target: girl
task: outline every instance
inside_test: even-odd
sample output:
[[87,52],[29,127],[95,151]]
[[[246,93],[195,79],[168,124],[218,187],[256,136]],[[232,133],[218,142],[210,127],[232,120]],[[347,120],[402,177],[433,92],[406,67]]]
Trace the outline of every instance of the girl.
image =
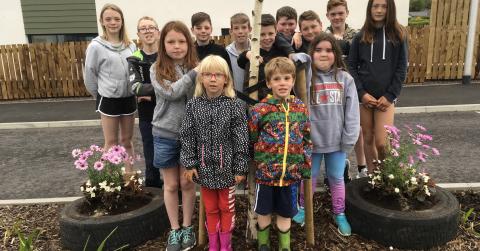
[[[136,99],[130,91],[128,76],[128,64],[126,58],[130,56],[136,50],[135,46],[128,38],[124,22],[124,17],[120,8],[113,4],[107,4],[102,7],[99,20],[104,34],[93,39],[87,48],[84,74],[85,84],[86,88],[93,97],[96,97],[96,111],[100,113],[104,139],[104,149],[107,150],[111,147],[120,143],[126,150],[129,156],[133,156],[133,146],[132,141],[134,122],[134,114],[136,110]],[[132,165],[127,163],[126,170],[127,175],[132,172]]]
[[348,237],[351,233],[351,228],[344,213],[345,209],[345,185],[343,177],[346,157],[353,147],[358,138],[360,128],[359,121],[359,105],[354,80],[345,70],[345,65],[342,59],[342,52],[332,34],[322,33],[312,41],[309,54],[312,59],[312,80],[308,93],[310,109],[311,133],[314,146],[312,157],[312,184],[316,184],[315,179],[318,175],[322,159],[325,159],[325,166],[332,199],[334,218],[340,233]]
[[137,95],[138,109],[139,127],[143,144],[143,149],[145,160],[145,186],[157,187],[161,188],[164,182],[161,180],[159,170],[153,166],[153,159],[154,153],[152,129],[152,121],[156,100],[153,92],[149,95],[144,96],[138,92],[144,88],[138,88],[143,85],[151,87],[151,83],[149,71],[152,64],[156,61],[158,48],[159,34],[158,26],[156,22],[152,17],[144,16],[139,19],[137,25],[137,34],[141,45],[141,49],[137,50],[133,55],[127,59],[129,63],[129,68],[133,92]]
[[[195,200],[195,185],[180,174],[184,172],[184,168],[180,164],[180,150],[179,131],[185,112],[185,104],[193,95],[195,79],[197,74],[195,68],[197,61],[194,45],[189,30],[186,25],[179,21],[170,21],[161,30],[157,59],[150,69],[150,78],[155,92],[156,100],[152,124],[152,132],[154,139],[154,166],[160,168],[164,181],[164,200],[172,230],[169,234],[167,246],[167,251],[178,250],[189,250],[196,244],[196,240],[192,224],[192,218]],[[182,192],[183,223],[181,228],[178,221],[178,210],[179,206],[178,193],[179,187]]]
[[373,160],[379,159],[383,160],[385,156],[386,134],[385,125],[393,126],[394,118],[394,103],[400,94],[401,88],[406,76],[407,64],[407,42],[405,29],[399,24],[396,18],[396,9],[394,0],[369,0],[367,8],[365,23],[360,32],[356,34],[352,42],[348,62],[350,72],[354,78],[361,103],[360,112],[361,124],[364,142],[366,161],[369,173],[373,173],[374,165]]
[[186,114],[181,129],[181,161],[187,170],[184,175],[188,180],[198,182],[201,186],[201,191],[206,214],[206,222],[209,240],[209,250],[213,251],[222,250],[232,250],[231,243],[232,230],[234,226],[234,201],[235,185],[244,180],[247,172],[248,150],[248,134],[245,109],[241,101],[235,98],[235,92],[233,88],[233,82],[227,62],[219,56],[212,55],[207,57],[200,63],[194,98],[187,103]]

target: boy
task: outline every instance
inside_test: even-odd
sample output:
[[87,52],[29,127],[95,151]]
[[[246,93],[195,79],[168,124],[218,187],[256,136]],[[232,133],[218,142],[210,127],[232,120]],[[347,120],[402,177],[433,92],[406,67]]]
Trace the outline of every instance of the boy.
[[[137,34],[142,46],[142,48],[134,52],[132,56],[128,58],[129,66],[129,72],[132,85],[132,89],[135,95],[137,95],[138,108],[139,126],[143,144],[143,149],[145,161],[145,186],[162,188],[163,184],[159,170],[153,166],[153,159],[154,153],[152,129],[151,123],[156,102],[150,79],[150,66],[156,61],[157,55],[159,36],[159,30],[156,22],[152,17],[145,16],[139,19],[137,26]],[[153,94],[149,94],[144,90],[149,89]]]
[[215,44],[213,40],[211,39],[212,27],[210,16],[206,13],[202,12],[199,12],[192,15],[191,20],[191,30],[197,40],[195,42],[197,54],[200,61],[204,58],[209,55],[216,55],[220,56],[228,62],[230,70],[231,68],[229,57],[227,51],[222,46]]
[[282,33],[286,39],[287,39],[290,43],[295,32],[297,24],[297,13],[295,9],[289,6],[284,6],[277,10],[276,15],[277,24],[276,25],[277,32]]
[[292,201],[292,189],[296,189],[299,181],[310,177],[312,144],[310,137],[310,125],[306,105],[300,100],[290,94],[295,81],[296,69],[292,61],[284,57],[278,57],[271,60],[265,67],[267,86],[271,89],[273,94],[266,97],[252,108],[248,124],[249,128],[251,141],[254,145],[254,160],[257,167],[256,174],[256,202],[254,209],[258,216],[258,250],[270,250],[269,234],[271,223],[271,214],[276,213],[276,222],[279,233],[279,250],[290,250],[290,235],[291,219],[297,212],[296,201]]
[[329,0],[327,4],[327,13],[326,15],[331,24],[326,30],[327,33],[332,33],[339,43],[340,48],[341,47],[344,58],[348,57],[351,42],[354,36],[357,32],[357,30],[350,28],[346,23],[346,19],[349,13],[347,4],[346,0]]
[[322,31],[322,23],[318,15],[312,10],[309,10],[302,13],[299,18],[299,25],[302,43],[299,47],[295,46],[295,51],[298,52],[308,53],[309,46],[311,41],[313,40],[315,36],[319,35]]
[[[258,90],[258,99],[260,100],[267,96],[270,91],[265,85],[265,81],[264,67],[267,62],[276,57],[288,57],[295,52],[288,41],[277,35],[275,26],[276,24],[274,17],[269,14],[262,14],[261,19],[260,49],[261,63],[259,67],[258,78],[259,89]],[[249,63],[251,55],[251,51],[245,51],[239,55],[237,62],[240,68],[245,69],[245,75],[248,75]],[[244,78],[245,82],[250,78],[246,77]],[[243,84],[248,86],[248,82]]]
[[232,16],[230,20],[231,27],[230,28],[230,34],[234,41],[225,48],[229,56],[232,69],[233,73],[234,84],[235,90],[239,91],[243,91],[244,77],[245,74],[244,69],[240,68],[237,62],[239,55],[243,52],[250,49],[250,45],[249,36],[252,30],[250,23],[249,18],[246,14],[242,13],[237,13]]

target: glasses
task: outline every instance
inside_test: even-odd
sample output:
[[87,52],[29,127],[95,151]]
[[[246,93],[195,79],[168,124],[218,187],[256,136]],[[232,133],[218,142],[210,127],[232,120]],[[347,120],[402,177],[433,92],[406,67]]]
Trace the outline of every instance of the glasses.
[[158,30],[158,28],[156,27],[152,26],[150,27],[146,27],[140,28],[137,30],[141,33],[153,32]]
[[225,77],[225,74],[221,73],[218,73],[204,72],[200,74],[205,78],[209,79],[213,76],[215,76],[215,79],[221,78]]

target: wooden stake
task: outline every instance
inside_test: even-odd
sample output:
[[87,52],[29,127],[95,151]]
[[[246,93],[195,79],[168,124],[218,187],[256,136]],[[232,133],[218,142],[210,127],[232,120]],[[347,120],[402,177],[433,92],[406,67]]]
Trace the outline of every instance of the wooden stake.
[[[249,87],[257,84],[258,80],[259,62],[258,60],[260,56],[260,40],[261,17],[263,0],[255,0],[255,7],[252,13],[253,27],[253,36],[251,42],[251,50],[252,56],[250,60],[249,79]],[[255,213],[253,209],[255,202],[255,176],[256,166],[252,163],[250,163],[249,168],[248,182],[249,186],[249,199],[248,218],[246,234],[248,238],[253,239],[257,239],[257,229],[256,231],[257,218]],[[258,92],[252,92],[249,96],[253,99],[258,99]]]

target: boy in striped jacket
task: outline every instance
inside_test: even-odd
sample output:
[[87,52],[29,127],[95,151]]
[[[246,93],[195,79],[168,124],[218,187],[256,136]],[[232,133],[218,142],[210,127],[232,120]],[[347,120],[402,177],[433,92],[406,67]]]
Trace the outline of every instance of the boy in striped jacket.
[[257,167],[255,175],[256,179],[256,196],[255,211],[258,215],[258,250],[270,250],[269,234],[271,223],[271,213],[277,214],[276,223],[279,230],[279,250],[290,250],[290,234],[291,218],[297,214],[297,202],[292,200],[292,190],[297,188],[296,184],[302,180],[310,177],[312,142],[310,138],[310,127],[306,105],[300,100],[290,94],[295,81],[295,67],[292,61],[285,57],[279,57],[271,60],[265,67],[265,72],[267,87],[271,89],[273,94],[268,96],[262,100],[251,109],[248,125],[250,133],[250,139],[254,145],[254,160]]

